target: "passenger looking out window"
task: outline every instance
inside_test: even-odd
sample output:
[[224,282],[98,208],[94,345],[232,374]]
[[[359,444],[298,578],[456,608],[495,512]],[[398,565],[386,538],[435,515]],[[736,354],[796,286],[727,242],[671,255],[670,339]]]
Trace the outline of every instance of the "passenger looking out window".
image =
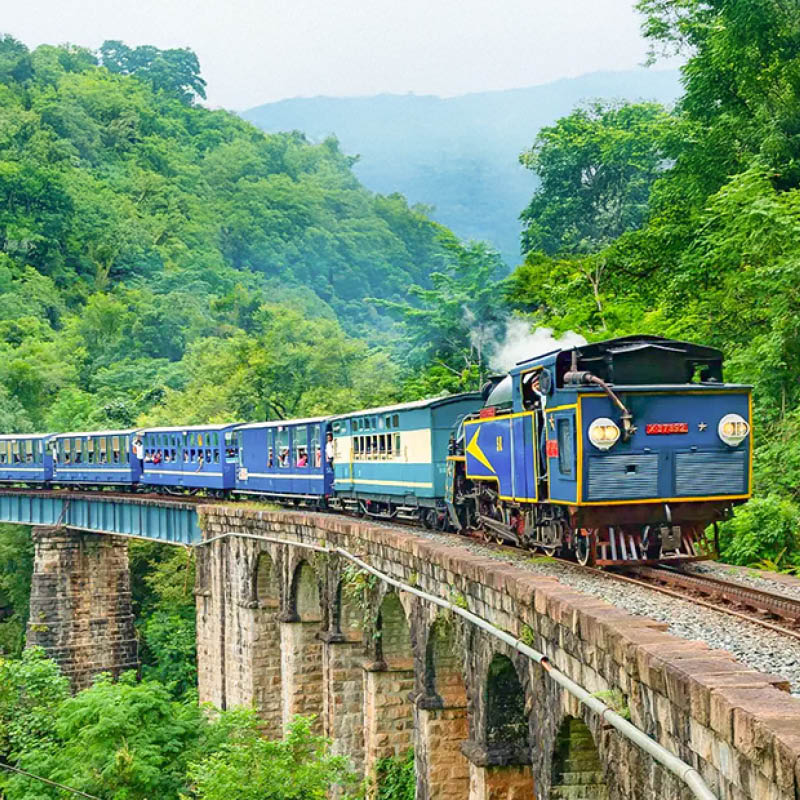
[[305,450],[299,450],[298,452],[297,467],[306,467],[308,464],[308,459],[307,454]]
[[326,436],[325,454],[326,458],[326,463],[333,466],[335,450],[334,449],[333,434],[329,431]]

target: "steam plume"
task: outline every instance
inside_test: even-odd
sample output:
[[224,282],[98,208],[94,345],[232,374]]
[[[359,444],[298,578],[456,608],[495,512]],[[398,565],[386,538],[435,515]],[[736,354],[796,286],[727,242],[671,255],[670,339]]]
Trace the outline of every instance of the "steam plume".
[[499,372],[506,372],[518,362],[545,353],[561,348],[583,345],[587,343],[586,339],[579,334],[569,331],[557,339],[553,337],[553,329],[540,327],[531,332],[529,324],[524,320],[517,318],[510,318],[507,324],[504,339],[495,346],[493,355],[489,362],[492,370]]

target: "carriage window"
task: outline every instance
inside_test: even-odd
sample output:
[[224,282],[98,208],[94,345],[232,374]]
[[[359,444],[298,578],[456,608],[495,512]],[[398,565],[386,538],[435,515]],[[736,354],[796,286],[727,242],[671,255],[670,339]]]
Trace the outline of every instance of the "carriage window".
[[86,457],[87,463],[91,464],[95,464],[95,454],[94,439],[91,437],[89,437],[86,442],[86,450],[87,452]]
[[361,449],[361,437],[354,437],[354,454],[356,457],[360,455]]
[[7,453],[8,449],[6,441],[0,441],[0,463],[4,464],[7,463]]
[[11,445],[12,457],[10,460],[14,463],[20,463],[19,446],[19,442],[16,440],[12,440]]
[[379,453],[381,457],[385,456],[386,452],[386,436],[387,435],[383,434],[379,436]]
[[563,475],[573,475],[573,463],[574,459],[572,429],[572,422],[570,418],[558,420],[559,469]]
[[103,436],[98,438],[98,458],[97,463],[102,464],[107,464],[107,438]]
[[387,453],[390,458],[393,454],[393,435],[389,434],[387,437]]
[[312,439],[311,450],[314,459],[313,463],[315,468],[319,468],[321,465],[321,446],[320,425],[316,424],[312,426]]
[[307,426],[302,426],[294,429],[295,465],[300,468],[304,468],[308,466],[308,441],[309,439]]
[[198,446],[202,447],[203,445],[203,438],[204,438],[202,433],[198,433],[197,436],[197,442]]
[[290,458],[289,447],[289,431],[287,427],[280,426],[275,433],[276,449],[278,460],[278,466],[282,468],[289,467]]
[[400,434],[394,434],[394,448],[396,456],[400,456],[401,452],[401,447],[400,440],[401,442]]
[[374,435],[371,437],[372,441],[372,453],[374,458],[377,458],[379,453],[378,448],[378,435]]
[[[128,439],[123,437],[122,444],[122,463],[128,464]],[[166,454],[169,451],[165,451]]]
[[25,440],[25,459],[26,463],[33,463],[33,440]]
[[391,416],[386,416],[385,421],[385,427],[388,429],[392,427],[392,421]]
[[113,463],[118,464],[120,461],[120,436],[112,436],[111,439],[111,446],[113,459]]
[[400,415],[396,414],[393,417],[393,427],[398,429],[399,425],[399,416]]

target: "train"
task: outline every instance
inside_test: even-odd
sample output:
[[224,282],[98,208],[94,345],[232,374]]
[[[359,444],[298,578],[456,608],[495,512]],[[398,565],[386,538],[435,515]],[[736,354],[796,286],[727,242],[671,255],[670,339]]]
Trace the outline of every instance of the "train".
[[34,487],[157,492],[179,496],[200,493],[215,498],[258,497],[283,505],[345,513],[373,519],[420,524],[429,529],[471,535],[599,567],[678,562],[714,557],[716,525],[752,495],[752,394],[749,386],[723,382],[723,353],[713,348],[646,334],[562,348],[519,362],[508,373],[492,377],[481,390],[338,414],[299,419],[42,434],[0,434],[0,484]]

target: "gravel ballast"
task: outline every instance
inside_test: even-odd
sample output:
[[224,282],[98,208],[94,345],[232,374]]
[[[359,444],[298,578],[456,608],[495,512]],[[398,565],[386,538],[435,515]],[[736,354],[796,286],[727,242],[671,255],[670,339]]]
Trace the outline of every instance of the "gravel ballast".
[[[537,573],[554,577],[577,591],[598,597],[633,614],[666,623],[671,634],[687,639],[705,641],[711,648],[727,650],[738,660],[752,669],[782,677],[790,682],[792,694],[800,695],[800,641],[727,614],[698,606],[692,599],[682,600],[664,595],[654,590],[617,581],[610,577],[586,572],[568,563],[536,557],[522,550],[517,556],[506,548],[500,550],[466,537],[438,534],[414,529],[414,534],[458,547]],[[718,576],[729,578],[727,565],[704,564],[704,570],[722,573]],[[776,591],[776,582],[762,580],[758,587]],[[758,575],[750,580],[759,580]]]

